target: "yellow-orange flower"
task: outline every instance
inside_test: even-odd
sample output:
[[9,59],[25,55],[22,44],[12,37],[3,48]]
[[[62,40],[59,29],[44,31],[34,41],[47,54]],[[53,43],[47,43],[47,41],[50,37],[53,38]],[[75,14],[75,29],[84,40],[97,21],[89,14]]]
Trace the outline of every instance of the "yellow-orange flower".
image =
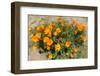
[[38,30],[44,30],[44,25],[39,25],[35,28]]
[[83,35],[80,36],[81,40],[86,41],[87,39],[87,37]]
[[46,27],[44,31],[44,34],[48,34],[50,32],[50,28]]
[[58,27],[56,30],[57,33],[60,33],[61,31],[60,27],[59,29]]
[[50,30],[51,32],[53,28],[53,26],[51,22],[48,26],[48,27]]
[[32,35],[32,41],[34,42],[38,42],[39,40],[36,36]]
[[50,46],[47,46],[47,50],[50,50]]
[[49,46],[53,44],[53,43],[52,39],[47,39],[46,44]]
[[77,24],[77,29],[80,31],[84,31],[86,29],[86,25],[84,24]]
[[48,54],[48,59],[52,59],[53,57],[53,55],[52,54]]
[[44,37],[43,40],[43,42],[47,42],[47,41],[49,38],[48,37]]
[[52,35],[50,31],[48,34],[48,37],[52,37]]
[[52,45],[53,43],[52,39],[48,38],[49,37],[44,37],[43,40],[47,45],[48,46]]
[[55,46],[55,50],[58,51],[60,51],[61,47],[59,43],[58,42]]
[[54,36],[57,36],[59,34],[56,32],[54,32]]
[[39,40],[41,37],[41,33],[36,33],[35,35]]
[[71,41],[66,41],[65,45],[67,46],[65,47],[70,47],[71,45]]
[[57,28],[55,32],[54,31],[54,36],[56,36],[61,32],[60,28]]
[[35,49],[39,47],[38,46],[35,45],[31,48]]

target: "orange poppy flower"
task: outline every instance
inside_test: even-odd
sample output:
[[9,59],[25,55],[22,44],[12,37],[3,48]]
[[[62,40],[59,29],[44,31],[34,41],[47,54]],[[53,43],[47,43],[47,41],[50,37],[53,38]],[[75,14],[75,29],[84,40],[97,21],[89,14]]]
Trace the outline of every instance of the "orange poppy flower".
[[36,36],[39,40],[41,37],[41,33],[36,33],[35,37]]
[[59,52],[61,48],[60,44],[58,42],[55,46],[55,50]]
[[53,43],[52,39],[48,39],[46,43],[48,46],[52,45]]
[[50,32],[50,28],[46,27],[44,31],[44,34],[48,34]]
[[61,32],[60,28],[57,28],[55,32],[54,31],[54,36],[56,36]]
[[48,27],[50,30],[51,32],[53,28],[53,26],[51,22],[48,26]]
[[32,35],[32,41],[34,42],[38,42],[39,40],[36,36]]
[[59,34],[56,32],[54,32],[54,36],[57,36]]
[[80,31],[84,31],[86,29],[86,25],[84,24],[77,24],[77,29]]
[[52,54],[48,54],[48,59],[52,59],[53,57],[53,55]]
[[58,27],[56,30],[57,33],[60,33],[61,31],[60,27],[59,29]]
[[48,34],[48,37],[52,37],[52,35],[50,31]]
[[39,25],[35,28],[38,30],[44,30],[44,25]]
[[44,37],[43,40],[47,45],[48,46],[52,45],[53,43],[52,39],[48,38],[49,37]]
[[71,41],[66,41],[65,45],[68,47],[70,47],[71,43]]
[[49,38],[48,37],[44,37],[43,40],[43,42],[47,42],[47,41]]
[[50,46],[47,46],[47,50],[50,50]]

